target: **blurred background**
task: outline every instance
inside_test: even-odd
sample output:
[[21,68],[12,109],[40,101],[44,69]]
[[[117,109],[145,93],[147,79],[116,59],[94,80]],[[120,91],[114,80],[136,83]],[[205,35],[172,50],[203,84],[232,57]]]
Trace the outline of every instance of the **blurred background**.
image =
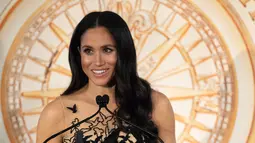
[[124,18],[131,30],[136,47],[138,60],[138,69],[139,75],[150,82],[153,88],[167,95],[174,109],[176,125],[176,137],[178,143],[255,143],[255,127],[254,112],[255,106],[254,77],[255,59],[255,0],[250,0],[0,0],[0,106],[1,110],[0,119],[0,143],[30,143],[35,142],[37,124],[40,113],[46,105],[60,95],[69,84],[71,75],[68,62],[68,44],[75,26],[85,15],[93,11],[103,11],[108,10],[116,12]]

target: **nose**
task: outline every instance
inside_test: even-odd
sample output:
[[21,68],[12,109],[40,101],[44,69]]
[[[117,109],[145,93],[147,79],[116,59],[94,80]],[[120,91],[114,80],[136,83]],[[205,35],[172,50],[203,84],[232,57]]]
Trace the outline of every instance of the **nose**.
[[103,63],[105,63],[102,55],[100,55],[102,54],[98,52],[96,55],[95,60],[95,65],[97,66],[101,66],[105,64]]

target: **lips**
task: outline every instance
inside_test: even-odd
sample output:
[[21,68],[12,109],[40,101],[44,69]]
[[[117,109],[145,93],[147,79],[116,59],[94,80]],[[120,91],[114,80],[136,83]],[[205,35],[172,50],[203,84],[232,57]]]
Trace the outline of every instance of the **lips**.
[[102,77],[102,76],[106,75],[109,69],[96,69],[92,70],[93,74],[98,77]]

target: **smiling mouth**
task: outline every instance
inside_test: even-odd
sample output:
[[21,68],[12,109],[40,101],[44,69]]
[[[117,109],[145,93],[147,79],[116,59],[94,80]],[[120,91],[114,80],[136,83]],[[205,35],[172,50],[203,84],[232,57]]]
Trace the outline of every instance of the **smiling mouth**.
[[102,69],[98,70],[92,70],[92,72],[93,72],[95,76],[104,76],[107,72],[109,69]]

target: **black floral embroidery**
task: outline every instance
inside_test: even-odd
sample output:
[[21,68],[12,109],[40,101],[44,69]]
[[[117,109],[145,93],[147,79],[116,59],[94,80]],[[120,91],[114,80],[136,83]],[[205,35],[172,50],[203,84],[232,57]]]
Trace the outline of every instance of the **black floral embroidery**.
[[[107,137],[117,126],[115,118],[112,115],[108,116],[105,115],[101,112],[99,112],[98,117],[97,115],[94,119],[90,120],[82,124],[87,124],[87,127],[85,128],[81,128],[80,125],[78,125],[74,127],[70,130],[70,132],[72,135],[73,136],[68,139],[69,138],[64,138],[63,141],[65,143],[96,143],[103,142],[105,137]],[[75,118],[72,122],[71,124],[73,125],[79,122],[79,118]],[[112,125],[112,129],[111,127]]]
[[[102,113],[102,112],[98,112],[100,113],[95,117],[87,122],[81,123],[83,124],[87,124],[86,127],[80,127],[80,125],[78,125],[74,127],[70,130],[70,132],[72,136],[69,138],[65,138],[63,139],[63,143],[117,143],[115,142],[122,143],[151,143],[151,137],[137,129],[128,125],[129,124],[124,124],[125,126],[125,132],[118,128],[117,123],[117,122],[114,116],[107,116]],[[73,125],[79,122],[79,118],[75,118],[72,122],[72,126]],[[157,141],[153,141],[153,143],[155,142]]]
[[[75,132],[79,131],[78,127],[81,125],[76,125],[78,126],[73,127],[70,132],[71,133],[73,133],[73,131],[77,131]],[[79,122],[79,120],[80,119],[76,118],[72,121],[72,125],[73,125]]]
[[137,141],[131,132],[126,133],[122,132],[121,133],[120,131],[119,136],[117,140],[118,142],[123,143],[135,143]]

